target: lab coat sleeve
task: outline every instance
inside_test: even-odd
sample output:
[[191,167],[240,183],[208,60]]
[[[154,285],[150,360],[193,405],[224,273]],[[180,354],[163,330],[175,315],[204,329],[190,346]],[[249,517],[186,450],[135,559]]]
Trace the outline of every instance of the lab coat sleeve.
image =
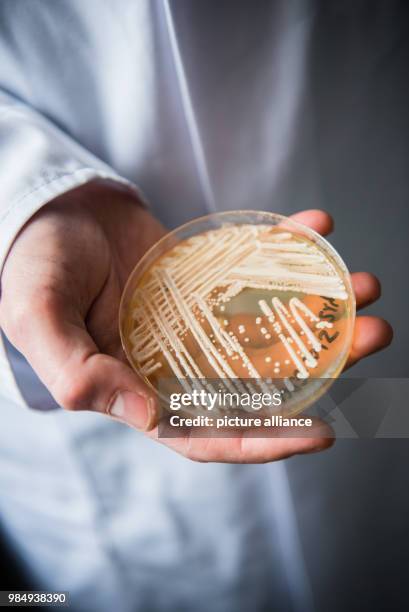
[[[77,143],[45,117],[7,93],[0,91],[0,272],[10,248],[20,229],[35,212],[59,195],[96,178],[108,179],[119,182],[140,195],[135,185],[120,176],[111,168]],[[3,342],[0,339],[0,395],[19,403],[25,403],[14,378]]]

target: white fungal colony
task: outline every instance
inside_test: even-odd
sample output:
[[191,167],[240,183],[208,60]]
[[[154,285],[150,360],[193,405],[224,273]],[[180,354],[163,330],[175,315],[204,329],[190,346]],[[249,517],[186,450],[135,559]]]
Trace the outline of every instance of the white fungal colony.
[[270,377],[282,379],[288,391],[295,388],[291,379],[307,379],[311,376],[326,377],[331,364],[342,358],[343,343],[348,323],[348,294],[340,273],[324,252],[314,243],[290,232],[268,225],[226,225],[182,241],[152,264],[139,281],[131,302],[126,335],[133,361],[140,373],[156,386],[160,377],[176,377],[187,391],[193,388],[210,388],[205,379],[221,379],[230,391],[242,390],[243,386],[271,391]]

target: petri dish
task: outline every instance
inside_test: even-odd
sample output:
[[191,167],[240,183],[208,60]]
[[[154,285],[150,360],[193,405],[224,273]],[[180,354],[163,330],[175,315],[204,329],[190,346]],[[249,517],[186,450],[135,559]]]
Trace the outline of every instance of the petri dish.
[[232,211],[213,214],[193,220],[169,233],[148,250],[132,272],[125,287],[120,305],[119,322],[122,345],[129,361],[135,370],[159,395],[166,408],[171,393],[179,389],[188,393],[195,389],[259,393],[281,392],[281,405],[266,411],[294,416],[316,401],[341,373],[350,351],[355,317],[355,300],[349,273],[342,259],[331,245],[315,231],[282,215],[258,211]]

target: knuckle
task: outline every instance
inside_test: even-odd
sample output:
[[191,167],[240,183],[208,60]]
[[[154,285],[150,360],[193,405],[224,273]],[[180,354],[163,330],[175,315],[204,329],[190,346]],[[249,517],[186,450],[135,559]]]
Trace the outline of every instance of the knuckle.
[[83,410],[90,409],[92,405],[92,400],[93,390],[91,385],[86,378],[79,376],[75,373],[71,374],[67,372],[64,372],[55,383],[53,395],[59,404],[64,408],[71,411]]

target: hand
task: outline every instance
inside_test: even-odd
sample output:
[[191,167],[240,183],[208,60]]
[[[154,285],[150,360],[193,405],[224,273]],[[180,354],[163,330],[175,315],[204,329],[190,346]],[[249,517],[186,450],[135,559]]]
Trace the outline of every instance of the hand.
[[[317,423],[314,436],[300,437],[251,438],[244,435],[238,438],[158,438],[157,422],[158,412],[155,396],[126,363],[118,335],[118,307],[124,285],[131,271],[144,252],[164,234],[165,230],[138,202],[135,197],[120,188],[95,181],[63,195],[39,211],[22,230],[13,245],[3,269],[0,308],[0,325],[12,343],[21,351],[60,405],[70,410],[93,410],[105,413],[143,431],[187,457],[201,461],[262,462],[281,459],[297,453],[306,453],[324,449],[333,443],[333,433],[324,423]],[[388,345],[392,337],[391,328],[384,320],[374,317],[358,317],[348,365]],[[352,276],[358,308],[370,304],[380,296],[380,287],[375,277],[366,273],[357,273]],[[326,236],[332,229],[332,219],[322,211],[305,211],[292,217]]]
[[144,208],[136,198],[124,189],[99,182],[92,182],[59,197],[39,211],[20,232],[6,260],[1,279],[0,324],[9,339],[26,358],[58,403],[69,410],[93,410],[108,413],[112,410],[123,411],[123,420],[140,429],[149,429],[156,423],[156,401],[153,394],[129,367],[122,351],[118,333],[118,314],[120,298],[128,276],[145,251],[165,233],[164,229]]

